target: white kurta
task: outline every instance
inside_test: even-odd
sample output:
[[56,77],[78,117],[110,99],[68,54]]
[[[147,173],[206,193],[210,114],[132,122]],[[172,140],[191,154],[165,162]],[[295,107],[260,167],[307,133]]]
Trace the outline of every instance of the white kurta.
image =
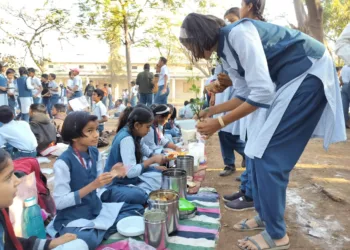
[[[266,105],[271,104],[270,109],[260,108],[251,115],[247,122],[248,131],[248,141],[245,150],[245,154],[251,158],[255,157],[260,158],[262,157],[284,114],[291,100],[305,78],[309,74],[316,75],[323,83],[328,103],[312,137],[324,137],[324,148],[328,150],[329,144],[346,140],[345,126],[343,116],[343,110],[341,101],[339,84],[333,62],[327,50],[322,58],[318,60],[312,59],[313,66],[303,74],[280,88],[276,94],[273,90],[274,86],[268,72],[266,57],[261,42],[260,37],[254,25],[249,22],[244,22],[232,29],[236,31],[230,33],[229,40],[232,46],[238,54],[240,61],[245,71],[245,84],[241,81],[237,87],[238,96],[246,88],[250,88],[250,94],[244,97],[256,103]],[[235,60],[225,41],[224,52],[227,58],[230,68],[237,72],[237,65]]]

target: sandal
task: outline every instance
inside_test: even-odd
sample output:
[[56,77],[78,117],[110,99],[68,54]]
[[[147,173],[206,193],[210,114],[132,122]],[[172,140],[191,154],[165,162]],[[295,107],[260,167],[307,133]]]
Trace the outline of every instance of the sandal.
[[247,224],[247,221],[250,219],[246,219],[244,220],[239,223],[240,227],[240,228],[233,227],[234,230],[236,231],[243,232],[252,231],[261,230],[265,230],[265,223],[260,219],[259,215],[258,215],[254,217],[254,219],[258,226],[254,228],[250,228]]
[[[257,248],[257,250],[286,250],[290,248],[290,243],[287,244],[282,246],[277,246],[273,240],[267,232],[268,231],[263,231],[261,234],[261,235],[269,247],[270,248],[266,248],[262,249],[258,243],[253,239],[251,237],[247,237],[246,236],[245,241],[249,241],[254,244]],[[247,250],[247,248],[245,246],[244,248],[238,245],[238,247],[242,250]]]

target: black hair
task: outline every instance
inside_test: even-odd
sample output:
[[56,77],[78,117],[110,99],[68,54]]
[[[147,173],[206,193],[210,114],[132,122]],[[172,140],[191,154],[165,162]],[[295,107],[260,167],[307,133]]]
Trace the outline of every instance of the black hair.
[[215,68],[212,68],[211,71],[212,75],[215,75]]
[[19,71],[20,76],[27,75],[28,73],[27,69],[25,67],[21,67],[20,66]]
[[238,17],[239,19],[240,17],[240,9],[238,7],[234,7],[229,9],[225,12],[224,18],[225,17],[230,14],[232,14]]
[[47,110],[45,105],[43,104],[32,104],[30,105],[30,109],[32,112],[36,112],[46,114],[46,110]]
[[131,107],[127,107],[123,112],[122,111],[119,117],[119,120],[117,129],[117,133],[123,128],[126,126],[128,119],[128,118],[130,114],[133,110],[135,108]]
[[195,100],[192,98],[191,98],[189,103],[194,103]]
[[28,68],[28,72],[33,73],[35,73],[37,71],[33,68]]
[[160,61],[161,61],[165,64],[167,64],[167,59],[164,57],[160,57]]
[[66,105],[62,104],[58,104],[60,103],[56,104],[55,103],[54,107],[57,111],[58,112],[66,112]]
[[[144,124],[153,122],[154,118],[153,114],[152,113],[149,109],[144,109],[146,108],[138,107],[140,108],[135,108],[130,114],[127,121],[127,125],[131,133],[133,132],[135,128],[134,126],[136,122],[141,123],[139,124]],[[142,159],[141,144],[140,145],[141,137],[135,137],[133,136],[135,144],[135,153],[136,161],[137,163],[141,163]]]
[[56,79],[56,75],[53,73],[48,74],[52,77],[50,78],[53,78],[55,80]]
[[221,28],[225,26],[225,22],[221,19],[211,15],[204,15],[195,13],[191,13],[185,18],[181,26],[181,28],[184,34],[180,35],[179,41],[191,52],[193,58],[197,61],[202,58],[205,58],[204,54],[204,50],[211,51],[218,41]]
[[118,99],[117,102],[119,102],[123,103],[123,100],[122,99]]
[[73,73],[73,71],[69,71],[69,75],[68,73],[69,77],[71,77]]
[[342,68],[343,67],[339,66],[337,67],[336,68],[337,73],[338,72],[342,70]]
[[152,111],[153,113],[153,111],[158,105],[154,103],[155,104],[150,105],[150,107],[149,107]]
[[0,71],[2,71],[4,67],[7,67],[8,66],[7,62],[0,62]]
[[168,108],[169,107],[171,114],[173,112],[174,108],[175,107],[171,104],[167,104]]
[[184,104],[184,106],[187,106],[189,103],[189,101],[185,101]]
[[63,141],[69,143],[71,146],[73,143],[73,139],[82,138],[80,137],[85,137],[87,136],[83,134],[83,130],[86,125],[91,121],[95,122],[98,118],[94,115],[91,115],[87,112],[82,111],[78,111],[76,112],[72,112],[68,115],[64,121],[62,128],[61,134]]
[[107,82],[106,84],[105,82],[104,87],[108,86]]
[[170,119],[171,120],[175,120],[177,116],[177,111],[176,107],[173,107],[173,111],[171,116]]
[[8,162],[11,158],[10,154],[6,151],[4,149],[0,148],[0,173],[8,166]]
[[151,64],[148,63],[144,64],[144,70],[150,70],[150,65]]
[[110,87],[112,87],[112,84],[107,85]]
[[132,85],[136,85],[136,82],[135,81],[131,81],[130,85],[131,84]]
[[253,12],[256,17],[260,20],[262,21],[266,21],[266,20],[263,16],[266,1],[264,0],[245,0],[243,1],[247,4],[245,5],[252,4],[253,6]]
[[15,70],[11,68],[8,68],[6,72],[6,75],[13,74],[15,74]]
[[90,80],[89,83],[92,83],[93,81],[94,80]]
[[[165,110],[169,109],[167,105],[162,104],[158,105],[153,109],[153,113],[155,117],[157,115],[156,113],[160,112],[164,112]],[[166,112],[162,114],[159,115],[162,117],[168,117],[170,113],[170,111]]]
[[104,92],[100,89],[95,89],[93,92],[97,94],[98,98],[99,96],[101,100],[104,96]]
[[41,77],[47,79],[48,79],[48,74],[42,74]]
[[2,105],[1,107],[0,105],[0,122],[4,124],[6,124],[12,121],[14,117],[13,113],[10,107],[6,105]]

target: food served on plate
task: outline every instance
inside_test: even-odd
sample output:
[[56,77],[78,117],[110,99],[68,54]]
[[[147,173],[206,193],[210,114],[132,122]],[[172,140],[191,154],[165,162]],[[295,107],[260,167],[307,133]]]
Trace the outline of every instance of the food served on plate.
[[151,200],[160,201],[171,201],[175,199],[176,197],[177,196],[173,194],[157,193],[159,194],[154,194],[149,197]]

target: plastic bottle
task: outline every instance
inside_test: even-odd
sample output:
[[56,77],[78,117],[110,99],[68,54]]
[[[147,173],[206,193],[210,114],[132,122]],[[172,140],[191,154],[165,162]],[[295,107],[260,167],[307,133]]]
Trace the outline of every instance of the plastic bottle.
[[30,237],[35,236],[41,239],[46,239],[46,233],[40,207],[38,206],[37,202],[36,197],[31,197],[33,198],[29,198],[24,201],[25,207],[24,211],[23,212],[23,233],[25,238],[29,238]]

